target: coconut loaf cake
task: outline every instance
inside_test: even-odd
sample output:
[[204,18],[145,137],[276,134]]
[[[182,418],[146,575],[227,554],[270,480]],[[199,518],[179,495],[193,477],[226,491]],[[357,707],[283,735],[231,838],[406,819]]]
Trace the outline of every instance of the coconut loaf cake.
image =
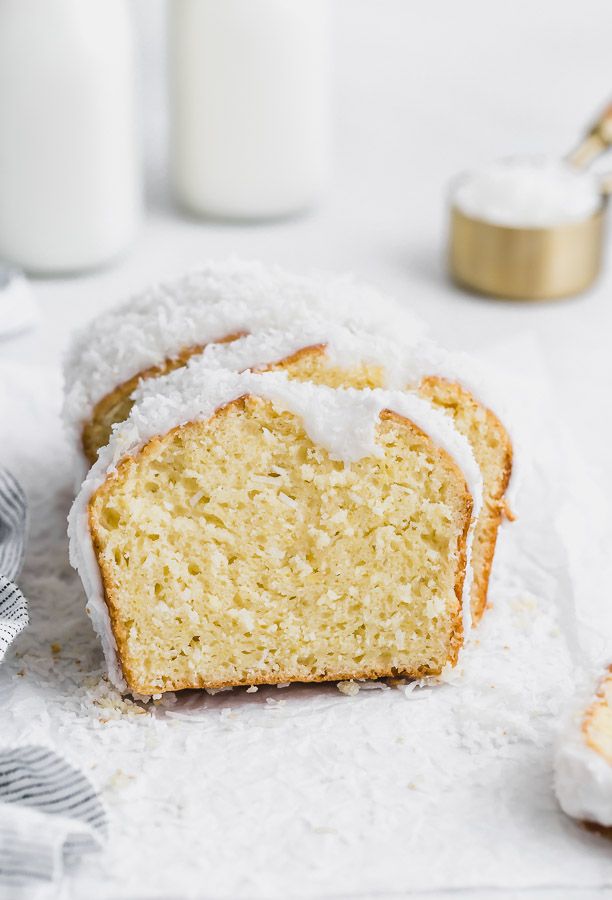
[[175,689],[392,676],[422,677],[454,664],[470,621],[469,572],[473,517],[481,507],[482,478],[469,444],[447,417],[426,400],[409,392],[331,387],[289,379],[286,372],[243,373],[192,365],[159,380],[157,393],[141,398],[112,436],[83,484],[69,516],[70,558],[83,579],[92,620],[101,637],[112,680],[122,690],[151,695]]

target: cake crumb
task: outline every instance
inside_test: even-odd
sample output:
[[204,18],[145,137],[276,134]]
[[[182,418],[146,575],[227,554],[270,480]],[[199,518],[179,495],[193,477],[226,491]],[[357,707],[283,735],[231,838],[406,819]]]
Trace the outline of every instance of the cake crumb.
[[59,655],[61,652],[61,646],[59,643],[55,642],[51,644],[51,651],[53,655]]
[[246,693],[254,693],[258,691],[258,687],[254,685],[252,685],[247,688]]
[[359,693],[360,687],[356,682],[351,680],[352,681],[342,681],[337,683],[337,689],[342,693],[347,696],[353,696]]

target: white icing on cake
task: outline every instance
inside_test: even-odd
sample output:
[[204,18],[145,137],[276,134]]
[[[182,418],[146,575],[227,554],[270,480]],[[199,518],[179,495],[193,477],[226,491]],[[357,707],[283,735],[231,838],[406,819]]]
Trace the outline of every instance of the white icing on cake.
[[[88,610],[102,643],[111,679],[119,689],[125,690],[126,686],[120,667],[88,524],[88,503],[93,493],[115,469],[121,458],[134,454],[154,436],[164,434],[177,425],[210,418],[219,407],[242,395],[249,394],[268,399],[278,408],[290,410],[302,418],[305,429],[313,441],[327,450],[333,457],[350,463],[366,456],[383,454],[375,442],[376,428],[382,409],[390,409],[409,419],[430,436],[435,444],[449,453],[462,470],[474,502],[474,522],[482,506],[482,477],[468,442],[455,428],[450,418],[416,395],[399,391],[375,390],[335,389],[289,380],[283,372],[256,374],[248,372],[240,374],[222,369],[210,369],[199,364],[179,369],[157,382],[158,389],[135,406],[127,420],[115,428],[108,446],[103,449],[82,486],[69,515],[70,560],[81,576],[88,599]],[[462,605],[465,636],[469,633],[471,622],[470,608],[472,524],[468,537],[468,555]]]
[[349,327],[399,338],[408,345],[422,336],[425,326],[399,305],[371,288],[359,285],[348,278],[303,277],[289,274],[277,267],[266,267],[259,263],[230,260],[222,263],[209,263],[179,278],[153,287],[97,317],[74,335],[64,362],[65,395],[63,417],[76,446],[83,425],[90,417],[96,404],[112,390],[140,372],[177,356],[182,349],[219,340],[233,333],[291,328],[315,315],[345,324]]
[[[572,713],[558,742],[555,759],[555,790],[561,807],[569,816],[586,821],[594,822],[606,827],[612,827],[612,764],[594,747],[587,743],[587,737],[583,728],[588,707],[598,699],[591,697]],[[612,693],[612,673],[609,672],[601,684],[599,695],[608,684],[608,691]]]

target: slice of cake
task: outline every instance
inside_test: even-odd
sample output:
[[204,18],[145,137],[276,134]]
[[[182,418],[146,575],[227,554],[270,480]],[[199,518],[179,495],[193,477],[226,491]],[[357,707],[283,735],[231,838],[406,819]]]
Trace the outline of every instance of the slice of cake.
[[64,364],[65,396],[63,417],[74,445],[80,444],[90,465],[95,461],[99,448],[107,444],[113,424],[127,419],[131,405],[130,395],[141,380],[162,375],[180,366],[210,342],[229,341],[241,334],[272,328],[280,330],[294,327],[297,321],[306,322],[314,315],[387,336],[400,335],[408,346],[423,334],[423,325],[405,310],[371,288],[358,285],[346,278],[326,279],[295,276],[276,268],[252,262],[229,261],[207,265],[171,282],[156,286],[99,316],[73,336]]
[[[264,331],[238,339],[230,344],[210,344],[201,355],[192,358],[190,365],[238,370],[284,370],[289,378],[334,387],[405,389],[416,391],[452,418],[456,427],[468,440],[482,472],[484,487],[484,502],[475,528],[472,564],[474,577],[471,592],[471,609],[474,623],[480,620],[486,605],[488,584],[500,522],[505,509],[504,496],[510,478],[512,463],[512,446],[509,436],[498,418],[477,396],[488,402],[486,378],[464,355],[444,352],[432,343],[423,341],[408,349],[398,342],[311,317],[309,322],[295,325],[282,331]],[[148,380],[133,395],[136,399],[154,395],[159,388],[158,381]],[[171,386],[174,380],[180,390],[180,376],[171,375],[167,380]]]
[[595,696],[587,706],[573,715],[558,744],[555,761],[555,789],[562,808],[569,816],[606,827],[612,827],[612,666],[601,680]]
[[139,402],[102,451],[74,503],[69,522],[71,560],[82,576],[93,622],[101,635],[112,679],[122,689],[147,694],[186,688],[433,674],[456,662],[470,605],[463,598],[473,505],[478,510],[483,482],[469,446],[448,418],[416,395],[378,390],[335,389],[288,379],[285,373],[243,374],[192,366],[160,380],[160,392]]

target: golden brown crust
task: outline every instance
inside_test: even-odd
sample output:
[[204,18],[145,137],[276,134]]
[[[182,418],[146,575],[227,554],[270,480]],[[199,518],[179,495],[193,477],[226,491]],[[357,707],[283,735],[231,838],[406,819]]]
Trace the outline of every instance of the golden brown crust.
[[[488,541],[487,548],[483,557],[481,569],[475,577],[475,584],[472,607],[472,615],[474,624],[478,624],[487,606],[488,587],[502,516],[506,510],[503,494],[508,486],[512,470],[513,447],[504,429],[507,438],[500,490],[500,496],[495,506],[490,506],[487,511],[488,520],[484,533],[488,535]],[[509,521],[514,521],[516,517],[512,514],[506,516]]]
[[474,581],[472,593],[472,615],[473,625],[477,625],[481,619],[487,606],[488,589],[499,529],[501,522],[501,511],[489,511],[486,532],[488,536],[485,550],[481,557],[479,570],[474,572]]
[[317,355],[321,356],[325,354],[327,345],[323,342],[318,344],[309,345],[299,349],[291,355],[275,361],[270,362],[252,369],[256,373],[267,372],[279,368],[285,368],[311,355]]
[[[116,643],[119,663],[130,692],[141,694],[155,694],[160,692],[160,686],[143,683],[126,661],[128,630],[120,617],[117,599],[117,585],[103,556],[94,510],[97,500],[109,494],[115,481],[138,459],[154,455],[161,443],[179,431],[202,423],[190,422],[177,426],[163,435],[154,437],[132,456],[125,457],[91,496],[88,505],[88,522],[94,551],[100,571],[105,601],[108,609],[112,632]],[[454,667],[463,642],[462,591],[465,577],[467,538],[473,510],[473,502],[462,472],[449,454],[444,449],[436,448],[437,454],[461,481],[463,498],[462,527],[458,543],[458,562],[455,589],[457,608],[453,620],[452,632],[447,663]],[[366,668],[358,672],[328,671],[323,675],[300,678],[300,682],[322,682],[360,679],[405,678],[416,679],[441,673],[441,668],[422,667],[399,670],[396,666],[377,670]],[[246,681],[206,679],[195,674],[192,679],[166,683],[162,691],[247,686],[261,684],[280,684],[297,680],[292,673],[281,671],[273,675],[257,677]],[[207,421],[211,421],[234,406],[245,410],[247,403],[255,399],[249,395],[244,395],[220,406]],[[383,410],[380,415],[381,419],[393,420],[409,426],[416,434],[428,437],[415,423],[391,410]]]
[[612,663],[607,669],[605,674],[601,678],[593,701],[585,712],[581,725],[581,729],[583,733],[586,744],[593,750],[604,758],[608,764],[612,765],[612,756],[602,751],[602,747],[592,739],[590,733],[590,729],[598,708],[606,703],[605,685],[612,674]]
[[472,623],[477,624],[481,619],[487,604],[488,588],[499,528],[504,514],[512,522],[515,517],[507,507],[504,498],[511,476],[513,460],[513,447],[508,433],[494,412],[481,404],[468,390],[461,385],[439,376],[429,376],[421,380],[420,391],[430,400],[451,388],[453,395],[453,406],[477,406],[485,412],[488,432],[496,435],[502,450],[502,459],[499,478],[484,503],[474,535],[473,556],[476,555],[472,596]]
[[[126,381],[119,385],[97,403],[90,418],[83,427],[82,436],[83,451],[91,466],[96,461],[99,448],[106,445],[110,436],[112,424],[126,420],[133,404],[130,399],[131,395],[141,381],[164,375],[184,366],[192,356],[202,353],[206,345],[197,345],[182,348],[176,356],[165,360],[162,364],[145,369]],[[229,343],[243,336],[245,332],[237,332],[218,339],[215,343]]]
[[[377,670],[373,669],[364,669],[358,673],[338,672],[327,672],[323,675],[310,676],[297,679],[289,672],[282,672],[269,676],[262,677],[258,676],[248,680],[240,681],[213,680],[194,677],[190,680],[180,681],[168,681],[162,692],[198,689],[216,690],[220,688],[247,687],[255,685],[272,685],[292,683],[299,684],[362,680],[375,680],[391,678],[414,680],[430,676],[438,676],[441,672],[440,668],[434,670],[429,667],[421,667],[417,669],[403,670],[395,668]],[[130,692],[137,694],[148,695],[161,693],[160,687],[141,683],[137,685],[131,684],[124,670],[124,676]]]

